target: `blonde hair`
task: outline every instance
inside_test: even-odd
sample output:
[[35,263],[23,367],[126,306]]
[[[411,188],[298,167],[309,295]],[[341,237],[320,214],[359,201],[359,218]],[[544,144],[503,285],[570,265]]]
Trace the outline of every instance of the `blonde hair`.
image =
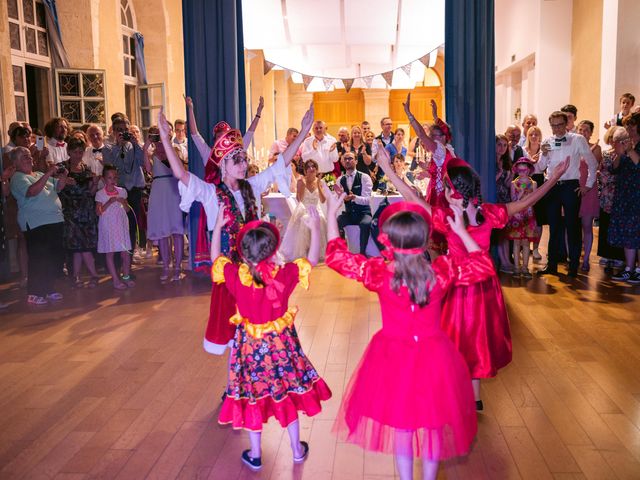
[[528,151],[529,150],[531,145],[530,138],[531,134],[535,131],[537,132],[541,142],[542,140],[542,133],[541,129],[537,126],[531,126],[528,130],[527,132],[525,144],[524,148]]

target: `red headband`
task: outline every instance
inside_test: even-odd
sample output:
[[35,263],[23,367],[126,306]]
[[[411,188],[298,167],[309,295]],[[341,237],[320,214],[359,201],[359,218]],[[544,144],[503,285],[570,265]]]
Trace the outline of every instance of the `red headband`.
[[399,248],[392,245],[388,236],[383,230],[385,222],[392,216],[398,213],[405,212],[410,212],[418,214],[426,223],[430,233],[432,229],[432,220],[430,215],[424,207],[416,203],[403,201],[392,204],[385,208],[379,218],[379,228],[381,233],[378,236],[378,241],[386,248],[380,253],[389,260],[393,259],[394,253],[409,255],[414,255],[423,253],[426,248],[426,244],[424,247],[412,248]]

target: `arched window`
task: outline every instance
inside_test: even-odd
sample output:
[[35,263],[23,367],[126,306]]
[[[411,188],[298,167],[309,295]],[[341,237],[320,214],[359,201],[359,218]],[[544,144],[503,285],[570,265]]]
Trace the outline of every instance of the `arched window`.
[[121,24],[121,31],[123,46],[123,58],[125,83],[135,85],[137,84],[136,62],[135,55],[135,46],[136,42],[134,36],[136,32],[135,15],[131,3],[127,0],[120,0]]

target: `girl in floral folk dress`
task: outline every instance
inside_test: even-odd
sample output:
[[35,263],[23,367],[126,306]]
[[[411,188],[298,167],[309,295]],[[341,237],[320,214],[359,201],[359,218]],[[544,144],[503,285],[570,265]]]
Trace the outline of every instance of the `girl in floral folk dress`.
[[[530,241],[535,244],[539,243],[541,235],[541,228],[537,224],[533,207],[529,207],[524,210],[514,214],[510,219],[507,228],[507,238],[514,241],[514,256],[515,266],[513,275],[528,278],[533,278],[528,269],[530,245]],[[511,198],[515,200],[521,200],[534,192],[538,188],[531,176],[534,171],[534,166],[532,161],[524,156],[516,161],[512,168],[515,178],[511,184]],[[520,269],[520,252],[522,252],[522,266]]]
[[212,280],[216,283],[224,283],[237,301],[237,311],[229,321],[237,326],[230,355],[229,378],[219,417],[219,423],[232,425],[234,429],[248,429],[251,448],[242,452],[242,461],[253,470],[261,469],[261,427],[273,415],[288,432],[290,438],[294,463],[304,462],[310,447],[299,439],[298,410],[311,417],[321,411],[320,402],[331,398],[331,391],[303,352],[294,325],[297,307],[288,305],[288,301],[297,283],[307,289],[311,266],[317,264],[319,257],[320,218],[316,208],[308,207],[311,238],[308,259],[300,258],[281,266],[272,262],[279,245],[279,231],[273,224],[256,220],[246,223],[237,235],[237,250],[243,262],[239,264],[220,254],[222,228],[231,218],[225,207],[221,205],[212,236]]

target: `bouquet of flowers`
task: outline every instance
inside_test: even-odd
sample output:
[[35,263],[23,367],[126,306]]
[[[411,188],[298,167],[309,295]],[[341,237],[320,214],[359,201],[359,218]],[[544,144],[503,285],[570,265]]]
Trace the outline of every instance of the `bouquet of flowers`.
[[336,186],[336,180],[337,182],[335,175],[332,173],[326,173],[321,179],[325,182],[329,189],[333,191],[335,184]]

